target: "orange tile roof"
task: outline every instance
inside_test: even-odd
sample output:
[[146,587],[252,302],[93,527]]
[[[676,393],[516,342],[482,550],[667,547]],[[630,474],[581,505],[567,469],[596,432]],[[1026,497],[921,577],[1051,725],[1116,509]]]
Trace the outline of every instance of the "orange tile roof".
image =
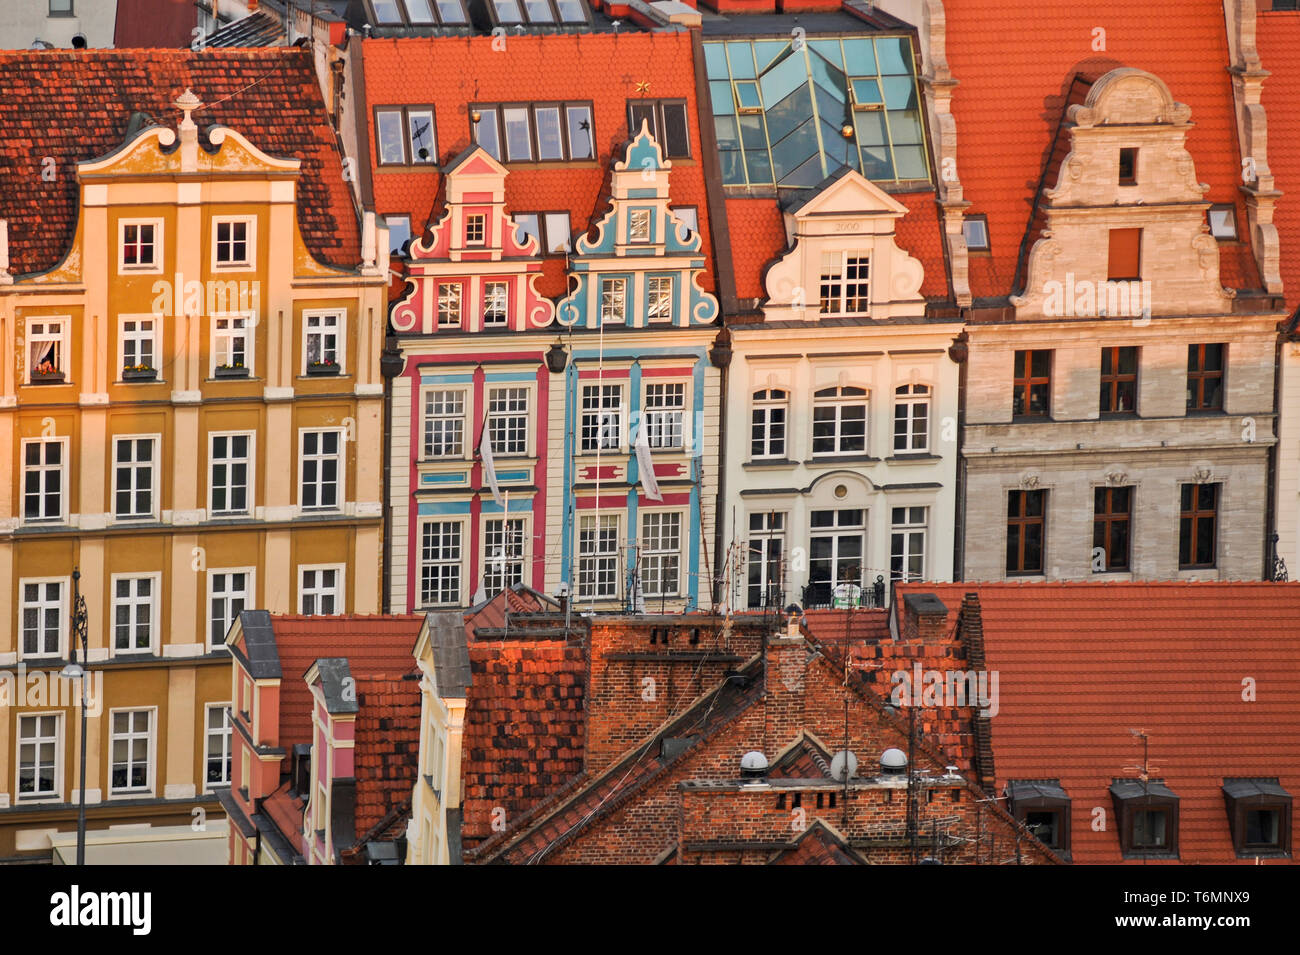
[[[1150,734],[1150,764],[1180,798],[1180,862],[1198,864],[1251,863],[1234,855],[1221,786],[1227,777],[1277,777],[1292,796],[1300,795],[1300,661],[1300,584],[1159,582],[1123,584],[1065,583],[897,584],[896,599],[907,593],[935,593],[948,608],[951,625],[966,593],[979,594],[988,668],[999,673],[998,711],[991,721],[999,790],[1009,779],[1058,779],[1072,799],[1073,858],[1076,863],[1109,864],[1123,862],[1113,825],[1105,832],[1092,831],[1092,807],[1100,806],[1114,820],[1108,787],[1114,778],[1133,778],[1143,750],[1130,731],[1138,728]],[[1255,701],[1243,701],[1243,680],[1253,680]]]
[[[1269,165],[1275,177],[1275,185],[1284,194],[1275,207],[1274,221],[1281,243],[1281,273],[1286,301],[1289,309],[1300,305],[1300,115],[1295,107],[1300,101],[1300,68],[1296,64],[1296,52],[1300,47],[1300,12],[1259,12],[1257,16],[1257,43],[1262,66],[1272,74],[1264,81],[1262,99],[1267,118]],[[1239,229],[1245,229],[1245,220],[1239,220]]]
[[404,678],[401,672],[389,674],[359,674],[354,668],[358,707],[355,729],[354,774],[356,781],[356,838],[361,839],[395,807],[409,806],[413,784],[418,771],[421,701],[418,678]]
[[[1246,223],[1244,199],[1238,190],[1241,171],[1222,0],[1188,0],[1178,5],[1177,16],[1153,16],[1149,5],[1110,1],[1085,5],[1039,0],[964,0],[945,4],[947,58],[958,84],[952,96],[959,142],[958,170],[972,214],[987,214],[992,254],[971,257],[970,282],[975,298],[1003,298],[1012,292],[1021,242],[1029,227],[1034,193],[1048,157],[1066,93],[1076,73],[1094,80],[1115,67],[1128,66],[1151,71],[1166,83],[1175,99],[1190,106],[1193,125],[1186,140],[1200,181],[1211,185],[1206,201],[1236,204],[1239,223]],[[1223,249],[1223,284],[1254,288],[1260,284],[1250,254],[1248,236],[1239,247]],[[1105,51],[1093,51],[1093,29],[1105,28]],[[1033,42],[1026,42],[1025,29],[1032,29]]]
[[[597,161],[578,163],[510,163],[506,186],[506,207],[511,212],[568,210],[575,235],[608,210],[600,195],[610,162],[622,158],[622,146],[628,139],[627,100],[646,98],[685,99],[690,123],[692,159],[674,160],[670,172],[670,205],[696,206],[706,266],[699,283],[711,292],[714,287],[711,245],[698,124],[690,33],[683,31],[508,36],[505,50],[494,50],[493,36],[378,39],[363,41],[367,108],[396,104],[434,105],[438,155],[445,161],[470,145],[469,103],[592,101]],[[433,171],[399,172],[386,169],[373,176],[376,212],[412,215],[412,223],[424,222],[433,206],[441,175]],[[552,298],[567,291],[563,258],[549,258],[537,287]],[[372,127],[370,154],[376,156]]]
[[[181,118],[171,102],[188,87],[207,105],[193,115],[200,128],[219,123],[235,129],[268,155],[301,159],[302,173],[298,186],[298,220],[307,246],[321,262],[354,269],[360,260],[359,227],[332,128],[322,100],[309,51],[296,47],[249,50],[113,50],[0,52],[0,217],[9,220],[10,272],[19,275],[48,270],[62,260],[73,240],[79,211],[75,163],[100,157],[121,146],[132,114],[140,110],[173,129]],[[48,156],[54,159],[57,176],[51,182],[42,178],[42,160]]]
[[732,259],[737,297],[744,299],[764,299],[766,292],[762,279],[766,266],[786,252],[786,237],[782,214],[777,201],[772,199],[728,198],[725,202],[726,218],[732,253]]

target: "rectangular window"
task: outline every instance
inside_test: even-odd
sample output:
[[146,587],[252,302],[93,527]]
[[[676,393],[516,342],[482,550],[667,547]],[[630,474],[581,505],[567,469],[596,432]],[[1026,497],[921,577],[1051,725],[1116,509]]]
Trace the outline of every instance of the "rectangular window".
[[490,388],[488,402],[488,426],[494,455],[526,455],[528,451],[528,413],[529,395],[527,387]]
[[251,478],[253,435],[249,433],[215,434],[210,436],[210,510],[216,514],[250,514],[252,510],[251,491]]
[[861,509],[814,510],[810,515],[809,592],[804,606],[835,606],[850,607],[860,605],[863,582],[863,558],[865,550],[865,511]]
[[484,525],[484,583],[485,593],[489,598],[507,588],[523,582],[525,554],[525,521],[521,518],[487,519]]
[[525,107],[507,107],[502,110],[502,115],[507,156],[507,161],[528,161],[532,159],[531,137],[529,109]]
[[508,321],[509,283],[502,281],[489,281],[484,283],[483,316],[483,323],[485,327],[505,327]]
[[584,599],[608,599],[618,597],[618,543],[619,521],[617,515],[580,516],[578,539],[578,597]]
[[1235,205],[1227,204],[1214,204],[1207,211],[1207,223],[1211,233],[1215,239],[1221,242],[1235,241],[1238,237]]
[[648,597],[676,596],[680,589],[680,574],[682,515],[677,512],[647,512],[642,515],[640,550],[640,577],[643,596]]
[[[586,160],[595,158],[591,105],[587,103],[535,103],[531,104],[470,104],[472,130],[475,142],[499,160],[509,162]],[[513,4],[514,0],[497,0],[499,11],[501,2]],[[506,149],[504,159],[502,153],[502,143]],[[478,122],[473,121],[474,114],[478,114]],[[502,22],[520,22],[516,19]],[[527,0],[534,4],[540,0]]]
[[1142,229],[1138,228],[1109,229],[1108,279],[1112,281],[1127,280],[1137,280],[1141,278],[1141,249]]
[[161,270],[160,241],[162,229],[161,219],[151,221],[123,221],[119,222],[120,234],[119,248],[120,252],[119,264],[122,271],[139,271],[152,272]]
[[425,392],[424,414],[424,453],[426,458],[459,457],[464,454],[463,443],[465,404],[465,395],[463,391],[432,389]]
[[536,127],[538,154],[538,160],[559,160],[564,158],[564,148],[559,106],[536,106],[534,112]]
[[342,590],[342,569],[338,567],[300,567],[299,613],[306,615],[340,615],[345,611]]
[[211,570],[208,579],[209,615],[208,639],[211,650],[224,649],[226,636],[232,624],[242,610],[252,605],[253,599],[252,570]]
[[784,608],[784,548],[786,517],[784,512],[753,513],[749,517],[749,536],[747,546],[746,606],[751,609]]
[[651,240],[651,209],[634,209],[629,212],[629,241],[635,243],[645,243]]
[[1043,350],[1016,350],[1014,355],[1013,415],[1021,417],[1047,417],[1050,413],[1052,352]]
[[68,372],[66,331],[67,327],[64,320],[29,320],[26,329],[28,364],[28,382],[51,381],[58,383],[64,381]]
[[407,251],[407,245],[412,237],[410,215],[388,214],[383,216],[385,226],[387,227],[389,238],[390,255],[405,255]]
[[375,112],[375,133],[379,165],[423,165],[436,163],[436,132],[433,108],[429,106],[386,107],[378,107]]
[[629,102],[629,136],[634,139],[638,134],[644,122],[666,158],[690,158],[689,131],[686,102],[671,100],[642,100]]
[[786,454],[786,429],[788,405],[788,393],[781,389],[765,389],[753,393],[751,416],[751,458],[784,458]]
[[467,245],[484,245],[486,240],[486,216],[482,214],[468,214],[465,221],[465,237]]
[[56,797],[59,793],[59,765],[62,755],[61,728],[61,713],[33,715],[19,715],[18,720],[18,800]]
[[156,513],[156,439],[151,437],[120,437],[114,439],[114,516],[119,519],[140,519],[154,517]]
[[1188,346],[1187,396],[1186,409],[1188,413],[1204,411],[1222,411],[1224,406],[1223,388],[1227,346],[1223,344],[1197,344]]
[[686,389],[685,383],[673,383],[661,384],[646,384],[644,418],[649,446],[655,449],[680,449],[684,447],[684,416]]
[[961,231],[969,252],[985,252],[990,250],[990,244],[987,218],[987,214],[975,214],[964,217]]
[[1013,490],[1008,493],[1007,549],[1006,571],[1008,575],[1042,574],[1044,565],[1046,500],[1046,490]]
[[247,316],[218,316],[213,318],[213,367],[228,372],[237,372],[252,373],[252,339],[250,321]]
[[122,366],[124,371],[138,371],[156,369],[156,319],[131,318],[121,320],[121,342]]
[[930,388],[926,384],[901,385],[895,389],[893,449],[897,453],[923,453],[928,451],[928,431],[930,403]]
[[893,507],[891,518],[891,580],[900,581],[925,580],[925,546],[928,521],[928,508],[921,506]]
[[64,497],[66,486],[64,471],[67,439],[59,438],[22,440],[23,466],[23,519],[28,522],[48,521],[55,522],[64,520]]
[[600,323],[624,323],[626,319],[626,278],[601,278]]
[[118,653],[147,652],[153,650],[154,642],[158,584],[155,576],[127,577],[114,576],[113,581],[114,651]]
[[113,710],[110,719],[110,741],[111,777],[110,792],[116,794],[149,792],[153,789],[152,754],[153,711],[149,709],[134,710]]
[[594,159],[595,155],[592,125],[592,111],[590,105],[567,105],[565,109],[569,159],[573,160]]
[[845,386],[820,389],[814,393],[813,440],[813,455],[865,454],[866,449],[866,436],[868,393],[865,389]]
[[820,277],[820,314],[863,314],[869,312],[869,257],[861,255],[835,252],[823,253]]
[[1134,413],[1136,407],[1138,364],[1138,349],[1134,347],[1110,347],[1102,349],[1099,408],[1101,413],[1114,415]]
[[649,276],[647,280],[647,321],[653,323],[660,323],[671,322],[673,318],[674,284],[673,276]]
[[331,510],[341,507],[342,460],[342,433],[337,430],[302,430],[301,435],[301,448],[300,463],[301,469],[300,504],[303,510]]
[[305,315],[305,355],[307,368],[317,368],[342,367],[343,361],[342,346],[342,316],[337,313],[310,313]]
[[420,575],[420,602],[423,607],[460,604],[461,599],[462,525],[458,522],[447,522],[429,521],[421,526]]
[[1124,147],[1119,150],[1118,181],[1119,186],[1131,186],[1137,184],[1138,155],[1139,149],[1131,147]]
[[587,453],[603,450],[617,450],[621,445],[622,401],[622,386],[618,384],[605,385],[584,385],[582,389],[582,414],[580,432],[580,444],[582,452]]
[[206,706],[205,763],[205,791],[214,786],[230,785],[231,781],[231,756],[232,730],[229,704],[211,704]]
[[1217,527],[1217,514],[1221,484],[1183,484],[1180,489],[1181,497],[1179,549],[1179,569],[1211,568],[1216,565]]
[[248,218],[215,218],[214,223],[214,266],[218,268],[242,267],[246,268],[252,266],[255,220]]
[[20,580],[19,584],[21,599],[20,608],[21,656],[25,658],[61,656],[63,651],[63,639],[67,610],[66,583],[62,580]]
[[1132,845],[1134,849],[1162,849],[1168,846],[1168,829],[1169,813],[1162,809],[1135,809],[1132,818]]
[[460,328],[462,313],[462,283],[438,283],[437,290],[437,328]]
[[1094,489],[1094,517],[1092,567],[1093,573],[1129,570],[1130,564],[1130,551],[1133,487],[1099,487]]

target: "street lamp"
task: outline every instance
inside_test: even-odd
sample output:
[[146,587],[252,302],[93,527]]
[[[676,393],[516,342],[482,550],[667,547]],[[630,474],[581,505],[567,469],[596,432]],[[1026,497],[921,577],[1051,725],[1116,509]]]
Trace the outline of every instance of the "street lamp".
[[[85,810],[86,788],[87,681],[88,677],[88,615],[84,597],[80,594],[79,585],[80,576],[79,568],[75,568],[72,577],[74,590],[71,620],[72,632],[70,643],[70,661],[59,674],[66,679],[81,679],[81,729],[80,752],[80,777],[76,864],[82,867],[85,863],[86,818]],[[78,663],[76,651],[78,638],[81,644],[84,666]]]

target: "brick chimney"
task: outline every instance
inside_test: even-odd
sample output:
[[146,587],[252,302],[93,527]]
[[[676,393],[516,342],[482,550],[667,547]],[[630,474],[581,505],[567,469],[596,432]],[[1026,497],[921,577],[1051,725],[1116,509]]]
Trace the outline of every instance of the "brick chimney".
[[904,640],[920,640],[927,644],[941,643],[945,639],[948,629],[947,621],[949,608],[933,593],[912,593],[904,596],[901,636]]
[[806,684],[808,666],[811,655],[808,645],[802,634],[774,636],[769,640],[765,650],[764,697],[765,719],[765,739],[770,755],[784,747],[803,729],[805,722]]

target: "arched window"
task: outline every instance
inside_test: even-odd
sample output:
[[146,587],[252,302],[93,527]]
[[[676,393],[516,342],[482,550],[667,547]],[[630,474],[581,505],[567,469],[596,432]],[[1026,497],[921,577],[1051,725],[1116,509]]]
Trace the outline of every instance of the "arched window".
[[909,384],[895,388],[893,451],[905,453],[922,453],[929,451],[930,404],[931,390],[929,386],[921,384]]

